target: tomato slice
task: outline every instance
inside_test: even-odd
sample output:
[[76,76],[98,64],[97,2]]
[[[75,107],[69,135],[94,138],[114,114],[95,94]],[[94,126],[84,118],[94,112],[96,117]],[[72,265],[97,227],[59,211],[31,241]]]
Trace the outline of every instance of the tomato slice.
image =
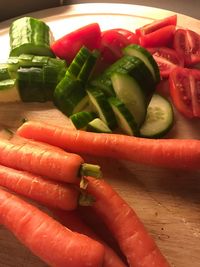
[[142,36],[141,35],[139,39],[140,41],[140,45],[147,48],[148,47],[154,47],[165,46],[170,47],[173,42],[174,35],[176,28],[177,27],[173,25],[169,25],[152,32],[152,33],[147,34]]
[[174,36],[174,48],[177,52],[178,54],[184,58],[185,64],[186,66],[190,66],[196,64],[200,62],[200,35],[197,33],[193,31],[186,29],[177,29]]
[[136,29],[135,33],[139,35],[139,36],[148,34],[153,32],[154,31],[155,31],[166,26],[172,25],[176,26],[177,22],[177,14],[170,16],[163,19],[153,21],[152,23],[147,24],[140,28]]
[[118,32],[124,36],[125,37],[126,37],[130,44],[139,44],[139,39],[138,35],[131,31],[121,28],[115,28],[117,29],[112,29]]
[[182,58],[177,54],[175,50],[170,48],[164,47],[158,47],[156,48],[150,48],[148,49],[149,51],[153,56],[158,65],[160,72],[161,77],[165,78],[169,76],[169,74],[172,70],[173,69],[178,66],[184,66],[184,62]]
[[51,46],[51,48],[55,55],[60,58],[64,59],[69,63],[72,61],[75,56],[82,46],[86,46],[89,50],[99,49],[101,40],[101,32],[100,27],[98,23],[94,23],[87,25],[72,32],[55,41]]
[[189,118],[192,118],[196,117],[200,118],[200,71],[198,70],[184,68],[180,67],[175,67],[172,71],[169,76],[170,92],[171,97],[174,104],[177,109],[178,110],[185,116]]
[[103,60],[104,60],[109,63],[113,63],[114,62],[122,56],[122,48],[123,48],[129,44],[129,42],[126,37],[115,30],[109,30],[102,32],[101,43],[101,52]]

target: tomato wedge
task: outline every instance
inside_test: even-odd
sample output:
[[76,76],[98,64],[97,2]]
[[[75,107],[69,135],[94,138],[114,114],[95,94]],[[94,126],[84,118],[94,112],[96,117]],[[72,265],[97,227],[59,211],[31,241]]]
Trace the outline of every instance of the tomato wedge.
[[177,29],[174,36],[174,48],[180,56],[184,58],[185,64],[186,66],[190,66],[196,64],[200,62],[200,35],[197,33],[193,31],[186,29]]
[[110,30],[109,30],[102,32],[101,43],[101,52],[103,60],[104,60],[109,63],[113,63],[114,62],[122,56],[122,48],[123,48],[129,44],[129,42],[127,38],[123,35],[117,31],[112,29]]
[[88,49],[92,50],[97,49],[100,47],[101,37],[101,32],[100,27],[98,23],[93,23],[88,25],[87,25],[76,30],[70,33],[55,41],[51,46],[51,48],[55,55],[60,58],[64,59],[69,63],[72,61],[75,56],[82,46],[86,46]]
[[139,38],[140,42],[140,45],[146,48],[149,47],[169,46],[170,47],[172,45],[175,31],[176,30],[176,26],[172,25],[169,25],[152,32],[148,34],[140,36]]
[[151,53],[158,65],[160,72],[161,77],[165,78],[169,76],[169,75],[172,70],[173,69],[178,66],[184,66],[184,62],[182,58],[177,54],[175,50],[170,48],[164,47],[157,47],[155,48],[150,48],[148,49],[150,53]]
[[115,28],[117,29],[112,29],[114,30],[121,34],[125,37],[126,37],[130,44],[139,44],[139,39],[138,35],[131,31],[121,28]]
[[139,36],[148,34],[153,32],[166,26],[172,25],[176,26],[177,22],[177,14],[170,16],[163,19],[153,21],[152,23],[147,24],[140,28],[136,29],[135,33],[139,35]]
[[171,97],[174,104],[177,109],[178,110],[185,116],[189,118],[193,118],[196,117],[200,118],[200,70],[191,69],[179,67],[175,67],[172,71],[169,76],[170,92]]

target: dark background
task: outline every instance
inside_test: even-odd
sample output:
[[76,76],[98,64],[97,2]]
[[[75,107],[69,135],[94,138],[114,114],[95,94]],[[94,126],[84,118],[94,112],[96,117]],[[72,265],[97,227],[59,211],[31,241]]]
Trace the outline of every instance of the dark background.
[[104,3],[114,3],[133,4],[142,5],[160,8],[166,9],[193,17],[200,20],[200,0],[134,0],[130,1],[126,0],[102,1],[93,1],[71,0],[0,0],[0,22],[13,17],[22,15],[26,13],[39,10],[58,6],[63,4],[67,4],[90,3],[99,3],[97,2]]

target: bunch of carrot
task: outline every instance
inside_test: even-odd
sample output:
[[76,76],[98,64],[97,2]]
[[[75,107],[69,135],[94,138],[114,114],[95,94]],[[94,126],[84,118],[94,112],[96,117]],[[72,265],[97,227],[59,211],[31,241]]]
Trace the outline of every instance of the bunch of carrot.
[[[19,240],[44,261],[51,266],[60,267],[64,266],[77,267],[96,267],[100,266],[109,267],[170,267],[168,263],[134,211],[113,189],[104,179],[99,179],[89,176],[93,173],[98,177],[99,171],[98,166],[86,165],[80,156],[71,152],[86,152],[102,155],[108,152],[107,156],[112,156],[124,150],[117,148],[121,145],[123,137],[111,135],[109,142],[109,135],[95,134],[72,130],[67,131],[61,128],[36,122],[28,122],[18,129],[17,136],[11,137],[10,140],[0,139],[0,187],[0,222],[17,236]],[[91,203],[90,212],[94,212],[104,223],[117,242],[126,260],[122,259],[116,252],[104,242],[82,221],[79,211],[79,197],[82,193],[87,196],[92,196],[95,201]],[[32,204],[28,203],[27,199],[32,199],[50,208],[53,212],[57,219],[51,217]],[[132,141],[132,149],[135,145],[135,154],[141,144],[133,136]],[[186,165],[186,154],[183,158],[184,167],[191,167],[193,161],[190,154],[191,161]],[[80,181],[82,175],[86,182],[85,188],[80,188]],[[24,199],[2,188],[4,187],[26,198]],[[126,159],[135,159],[137,157],[127,158],[128,152],[121,155]],[[143,150],[138,156],[138,162],[142,159]],[[164,145],[160,153],[164,157]],[[154,157],[152,151],[151,156],[151,164]],[[194,157],[200,157],[199,151]],[[159,164],[163,166],[163,157]],[[158,153],[158,147],[153,152]],[[71,151],[66,153],[63,149]],[[128,144],[129,140],[125,146],[125,150]]]

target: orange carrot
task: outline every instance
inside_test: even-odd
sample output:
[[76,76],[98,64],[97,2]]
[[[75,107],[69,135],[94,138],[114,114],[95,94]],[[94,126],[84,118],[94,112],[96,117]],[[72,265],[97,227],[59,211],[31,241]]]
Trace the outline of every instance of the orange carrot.
[[130,267],[169,267],[169,265],[152,238],[148,233],[144,226],[136,214],[133,210],[113,189],[105,180],[93,179],[92,177],[88,177],[88,184],[87,191],[94,196],[96,200],[93,205],[93,208],[104,222],[118,242],[119,246],[126,257]]
[[11,194],[1,189],[0,190],[0,222],[7,228],[25,245],[36,255],[52,267],[64,267],[68,266],[73,267],[99,267],[103,266],[104,254],[104,247],[96,241],[86,236],[73,232],[40,210],[30,204],[27,203],[18,197]]
[[20,171],[0,165],[0,185],[9,189],[17,193],[32,199],[46,206],[51,207],[57,208],[65,210],[73,210],[77,208],[78,200],[79,193],[72,185],[55,182],[33,174],[24,171]]
[[106,267],[126,267],[126,266],[115,252],[93,232],[91,228],[84,223],[81,217],[76,210],[72,211],[68,211],[54,210],[55,211],[53,213],[57,216],[59,221],[68,228],[72,230],[73,231],[86,235],[98,241],[104,245],[105,251],[104,261],[103,266]]
[[74,130],[67,130],[61,127],[34,122],[30,121],[22,125],[17,132],[21,136],[44,142],[54,145],[75,153],[82,153],[99,156],[108,157],[135,162],[138,163],[152,165],[160,167],[196,170],[200,170],[200,140],[189,139],[185,140],[181,139],[148,139],[128,136],[117,134],[110,134],[96,133]]
[[79,180],[80,171],[85,166],[82,158],[78,155],[72,153],[68,153],[62,150],[58,149],[53,150],[46,145],[39,146],[40,144],[36,145],[36,142],[22,143],[17,143],[7,140],[0,139],[0,164],[9,167],[16,169],[27,171],[38,175],[45,176],[51,179],[71,183],[77,183]]

